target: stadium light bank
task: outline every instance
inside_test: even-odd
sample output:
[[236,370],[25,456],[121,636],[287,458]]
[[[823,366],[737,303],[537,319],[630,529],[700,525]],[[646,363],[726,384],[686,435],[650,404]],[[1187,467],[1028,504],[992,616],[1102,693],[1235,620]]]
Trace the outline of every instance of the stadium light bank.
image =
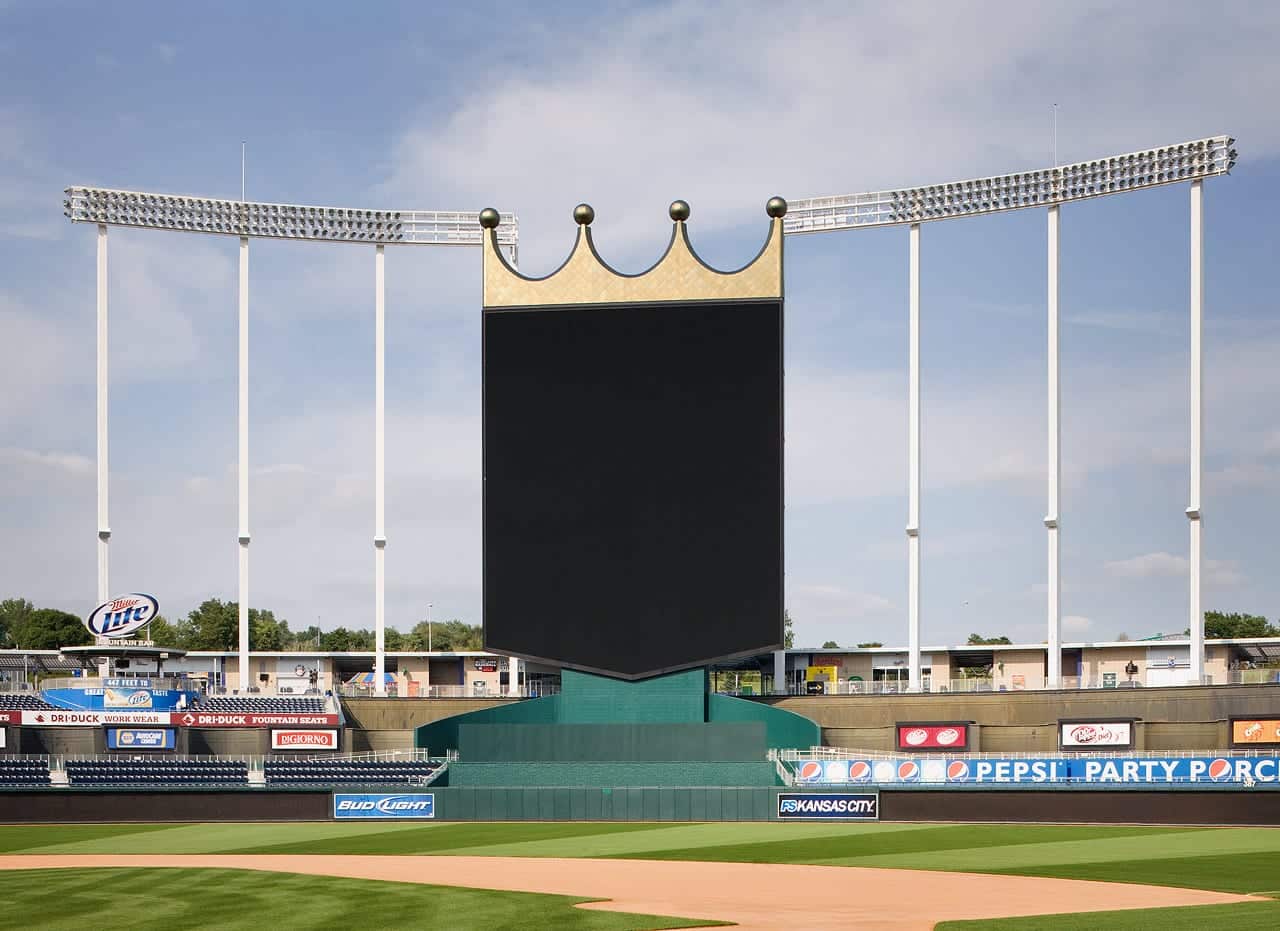
[[[920,228],[923,223],[1031,208],[1047,208],[1047,315],[1048,481],[1046,514],[1048,578],[1048,688],[1061,688],[1061,580],[1059,554],[1060,426],[1059,331],[1059,214],[1063,205],[1092,198],[1121,194],[1172,184],[1190,183],[1190,502],[1184,513],[1190,519],[1189,604],[1191,682],[1204,681],[1204,630],[1201,600],[1202,546],[1201,542],[1203,322],[1203,180],[1228,174],[1237,158],[1232,137],[1218,136],[1038,170],[917,187],[849,195],[790,199],[784,228],[788,234],[822,233],[900,225],[909,226],[909,349],[908,434],[908,657],[910,689],[917,692],[921,683],[919,594],[920,572]],[[775,653],[775,682],[785,682],[785,656]]]
[[[98,603],[112,597],[109,582],[108,455],[108,226],[239,237],[238,538],[239,552],[238,613],[238,654],[240,689],[253,686],[249,671],[249,511],[248,478],[249,239],[256,238],[285,239],[373,246],[375,250],[375,522],[375,688],[385,694],[385,323],[385,246],[482,246],[482,232],[477,211],[385,210],[253,202],[233,200],[76,186],[65,189],[64,214],[73,222],[97,225],[97,503]],[[518,219],[513,213],[499,213],[498,244],[509,249],[513,265],[518,261]]]

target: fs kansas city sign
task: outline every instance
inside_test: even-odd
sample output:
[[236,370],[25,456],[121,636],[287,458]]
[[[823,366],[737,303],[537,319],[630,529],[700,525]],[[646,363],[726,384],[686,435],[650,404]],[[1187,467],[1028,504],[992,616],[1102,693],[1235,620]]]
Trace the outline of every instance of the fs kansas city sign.
[[112,599],[95,608],[84,623],[89,632],[98,637],[114,639],[126,638],[151,622],[159,614],[158,601],[154,596],[142,593],[129,593]]

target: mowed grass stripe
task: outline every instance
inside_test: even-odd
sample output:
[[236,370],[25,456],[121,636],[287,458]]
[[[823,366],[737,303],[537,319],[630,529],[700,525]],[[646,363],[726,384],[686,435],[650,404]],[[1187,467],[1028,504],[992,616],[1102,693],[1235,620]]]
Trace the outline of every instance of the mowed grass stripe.
[[266,923],[285,928],[395,928],[500,929],[561,928],[573,931],[641,931],[714,925],[718,923],[670,916],[652,916],[573,908],[577,904],[595,899],[245,870],[162,868],[104,868],[0,872],[0,898],[7,906],[0,914],[0,927],[58,931],[70,927],[112,927],[164,931],[179,927],[260,930]]
[[1015,918],[941,922],[935,925],[935,931],[1148,931],[1154,927],[1164,931],[1202,931],[1206,928],[1228,928],[1232,931],[1271,931],[1280,926],[1280,902],[1265,902],[1083,913],[1020,917]]
[[1061,878],[1128,882],[1249,894],[1257,894],[1275,889],[1280,872],[1280,831],[1277,835],[1275,850],[1247,854],[1197,855],[1089,863],[1040,864],[980,871],[1012,875],[1041,876]]
[[[1158,829],[1118,835],[1105,833],[1103,828],[1086,828],[1084,838],[1077,831],[1055,840],[1022,825],[1018,830],[1024,840],[1011,844],[1001,844],[996,833],[985,833],[969,846],[982,847],[981,870],[991,872],[1009,868],[1078,863],[1082,864],[1226,854],[1245,855],[1280,850],[1280,831],[1264,828]],[[974,869],[971,851],[961,846],[939,845],[938,849],[896,853],[885,852],[864,856],[847,856],[824,861],[830,865],[866,866],[965,871]]]
[[[41,843],[20,851],[15,848],[10,851],[37,854],[89,854],[127,852],[144,853],[239,853],[256,844],[284,843],[302,837],[331,853],[329,846],[353,838],[373,837],[390,852],[395,852],[396,842],[393,836],[407,832],[444,828],[445,824],[345,822],[307,822],[303,823],[206,823],[165,826],[163,832],[137,837],[128,825],[114,825],[119,834],[100,833],[89,837],[80,837],[79,832],[66,829],[84,827],[76,825],[51,825],[43,829],[46,834]],[[0,831],[1,844],[8,829],[3,827]]]
[[[62,824],[0,825],[0,853],[43,852],[43,848],[50,843],[106,843],[109,849],[119,850],[121,839],[132,836],[138,836],[142,844],[156,843],[155,836],[186,825],[158,824],[112,824]],[[150,835],[145,840],[141,840],[142,835]],[[8,801],[0,795],[0,802]]]
[[1015,852],[1021,845],[1052,845],[1064,842],[1102,843],[1115,839],[1163,837],[1171,833],[1170,829],[1123,826],[1073,826],[1039,825],[1030,830],[1026,825],[931,825],[912,832],[861,831],[841,833],[819,839],[807,835],[769,842],[735,843],[712,847],[684,847],[648,851],[638,855],[645,859],[708,860],[735,862],[876,866],[893,865],[908,868],[942,868],[920,866],[945,852],[949,869],[972,870],[977,863],[986,864],[991,849]]

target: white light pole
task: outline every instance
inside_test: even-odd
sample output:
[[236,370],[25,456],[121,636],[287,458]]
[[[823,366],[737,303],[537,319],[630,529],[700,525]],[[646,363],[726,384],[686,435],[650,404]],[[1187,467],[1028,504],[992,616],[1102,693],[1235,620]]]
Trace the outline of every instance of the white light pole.
[[375,695],[385,695],[385,549],[386,545],[385,526],[385,246],[378,244],[375,253],[375,522],[374,547],[375,569]]
[[1190,503],[1185,513],[1189,520],[1190,539],[1189,566],[1189,612],[1191,680],[1193,684],[1202,684],[1204,676],[1204,619],[1201,600],[1202,560],[1202,536],[1201,503],[1203,455],[1202,438],[1203,404],[1202,388],[1203,370],[1203,354],[1202,350],[1204,277],[1203,272],[1203,201],[1202,180],[1192,181],[1190,195],[1190,483]]
[[97,430],[97,604],[104,604],[111,596],[109,589],[109,540],[111,535],[108,511],[109,475],[108,336],[108,230],[105,224],[99,223],[97,227],[96,362]]
[[909,377],[908,400],[908,520],[906,530],[908,546],[908,688],[912,693],[921,689],[920,627],[920,506],[921,472],[920,375],[920,223],[912,223],[909,229]]
[[428,638],[428,653],[433,652],[432,635],[432,604],[428,603],[427,608]]
[[1061,590],[1059,520],[1060,468],[1061,464],[1060,433],[1059,316],[1059,206],[1048,207],[1047,328],[1048,487],[1047,491],[1048,505],[1044,523],[1047,533],[1047,688],[1056,689],[1062,686],[1061,659]]
[[248,273],[249,237],[241,236],[239,240],[239,257],[238,370],[238,525],[239,562],[238,577],[238,657],[241,690],[247,690],[252,684],[249,662],[249,559],[250,532],[249,527],[248,416],[249,316]]

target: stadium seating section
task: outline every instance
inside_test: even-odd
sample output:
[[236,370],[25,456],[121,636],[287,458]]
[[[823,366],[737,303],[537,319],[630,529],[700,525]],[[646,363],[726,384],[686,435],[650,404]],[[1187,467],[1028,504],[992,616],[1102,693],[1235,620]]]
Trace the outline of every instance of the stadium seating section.
[[264,764],[265,781],[270,785],[313,786],[346,785],[392,785],[420,783],[436,771],[440,764],[424,760],[412,761],[269,759]]
[[0,693],[0,709],[9,710],[54,710],[56,706],[50,704],[37,695],[22,693]]
[[89,785],[106,786],[134,785],[144,787],[179,786],[236,786],[248,784],[247,764],[242,761],[153,759],[68,761],[66,767],[69,784],[77,786]]
[[326,710],[323,697],[207,697],[192,705],[190,709],[209,712],[252,713],[324,714]]
[[50,782],[50,772],[47,760],[11,758],[0,760],[0,787],[7,788],[26,786],[47,786]]

